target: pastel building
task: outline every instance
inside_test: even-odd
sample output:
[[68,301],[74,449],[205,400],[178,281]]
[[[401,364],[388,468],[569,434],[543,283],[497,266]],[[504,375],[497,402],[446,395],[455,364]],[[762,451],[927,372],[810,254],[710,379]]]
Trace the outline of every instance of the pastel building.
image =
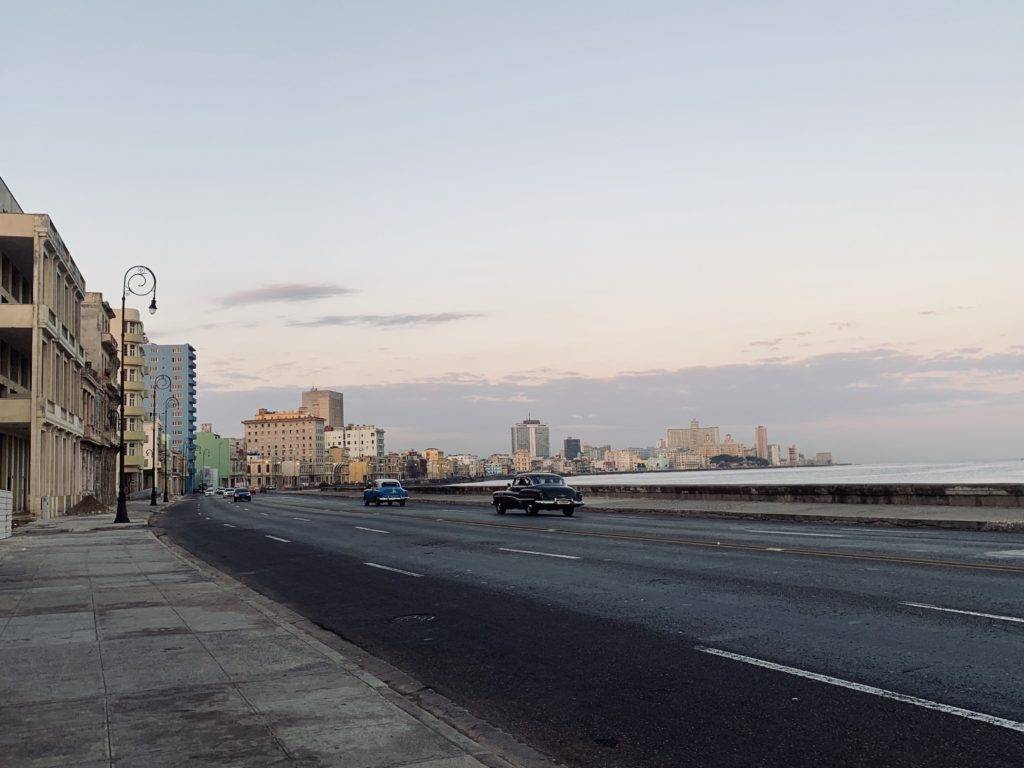
[[[158,389],[156,409],[158,419],[163,420],[167,400],[173,395],[178,404],[167,410],[168,422],[165,427],[171,449],[182,455],[187,464],[194,464],[194,447],[196,431],[196,402],[197,398],[196,375],[196,349],[188,343],[172,344],[150,344],[143,345],[148,369],[146,383],[151,392],[154,378],[165,374],[170,381],[170,389]],[[186,491],[192,491],[195,480],[191,476],[187,478]]]

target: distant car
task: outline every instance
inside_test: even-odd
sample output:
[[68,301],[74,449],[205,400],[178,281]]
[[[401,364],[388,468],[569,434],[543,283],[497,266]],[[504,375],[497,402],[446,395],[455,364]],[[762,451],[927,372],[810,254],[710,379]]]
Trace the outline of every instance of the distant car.
[[204,491],[204,495],[207,496],[213,496],[217,495],[217,489],[211,488],[209,488]]
[[368,506],[372,503],[379,507],[384,502],[390,506],[397,502],[399,506],[404,507],[408,498],[408,493],[401,485],[400,481],[393,479],[379,479],[367,486],[363,493],[364,506]]
[[562,477],[556,474],[544,473],[523,473],[516,476],[506,488],[493,493],[492,503],[498,514],[503,514],[510,509],[522,509],[529,515],[536,515],[541,509],[559,509],[565,517],[572,516],[578,507],[584,506],[582,494],[577,490],[567,485]]
[[251,502],[252,498],[251,491],[247,488],[235,488],[231,494],[234,502],[245,501]]

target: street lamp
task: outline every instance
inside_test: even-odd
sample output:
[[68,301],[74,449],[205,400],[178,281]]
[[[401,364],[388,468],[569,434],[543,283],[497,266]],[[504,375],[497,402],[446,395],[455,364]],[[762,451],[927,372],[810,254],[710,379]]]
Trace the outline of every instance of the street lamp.
[[200,468],[203,472],[201,485],[205,491],[205,477],[206,459],[209,454],[209,449],[205,448],[201,448],[195,445],[193,450],[194,456],[194,463],[201,453],[203,456],[203,466]]
[[126,345],[126,300],[129,293],[138,296],[153,295],[148,309],[150,314],[156,313],[156,277],[151,269],[142,265],[137,265],[128,269],[124,275],[121,308],[121,318],[120,355],[121,359],[119,397],[119,464],[117,510],[114,523],[130,523],[127,511],[125,460],[127,454],[124,435],[125,429],[125,388],[126,368],[124,364]]
[[[168,460],[170,457],[170,448],[165,443],[164,450],[164,474],[163,497],[163,503],[169,502],[168,489]],[[176,407],[180,404],[178,400],[173,394],[165,400],[164,407],[164,414],[165,436],[166,438],[168,419],[168,407]]]
[[[153,473],[151,491],[150,506],[157,506],[157,458],[158,454],[157,449],[157,390],[165,390],[170,388],[171,380],[169,376],[164,373],[153,378],[153,385],[152,389],[153,399],[152,413],[153,435],[152,443],[153,459]],[[163,427],[166,433],[166,420]]]

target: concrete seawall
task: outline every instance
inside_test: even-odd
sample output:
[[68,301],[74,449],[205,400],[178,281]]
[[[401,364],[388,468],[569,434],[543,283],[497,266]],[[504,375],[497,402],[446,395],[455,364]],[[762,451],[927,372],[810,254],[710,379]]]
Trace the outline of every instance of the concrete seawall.
[[[585,496],[612,499],[735,502],[784,502],[804,503],[1013,508],[1024,508],[1024,484],[888,484],[832,485],[635,485],[608,484],[580,487]],[[407,485],[408,489],[418,495],[460,496],[490,494],[494,487],[469,486]]]

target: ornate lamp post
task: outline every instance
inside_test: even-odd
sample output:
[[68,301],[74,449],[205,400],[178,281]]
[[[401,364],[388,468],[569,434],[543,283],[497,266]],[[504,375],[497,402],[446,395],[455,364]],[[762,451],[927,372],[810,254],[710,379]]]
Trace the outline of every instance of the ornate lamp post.
[[156,298],[156,277],[151,269],[142,265],[137,265],[128,269],[124,275],[121,308],[121,322],[120,355],[121,359],[119,397],[119,462],[117,511],[114,523],[130,523],[127,511],[126,478],[125,468],[126,448],[124,436],[125,428],[125,388],[126,368],[124,364],[126,345],[125,337],[126,331],[126,300],[129,293],[138,296],[153,295],[148,310],[151,315],[157,311]]
[[[163,496],[163,503],[169,502],[168,488],[169,482],[168,467],[170,455],[170,451],[169,446],[164,445],[164,473]],[[179,401],[173,394],[165,400],[164,407],[164,415],[165,437],[167,433],[168,413],[168,407],[178,407]]]
[[[157,391],[169,389],[171,382],[169,375],[162,374],[154,377],[152,390],[153,402],[152,412],[153,434],[152,444],[153,466],[153,474],[151,491],[150,506],[156,506],[157,502],[157,459],[158,455],[157,446]],[[164,430],[166,433],[166,420],[164,423]]]

